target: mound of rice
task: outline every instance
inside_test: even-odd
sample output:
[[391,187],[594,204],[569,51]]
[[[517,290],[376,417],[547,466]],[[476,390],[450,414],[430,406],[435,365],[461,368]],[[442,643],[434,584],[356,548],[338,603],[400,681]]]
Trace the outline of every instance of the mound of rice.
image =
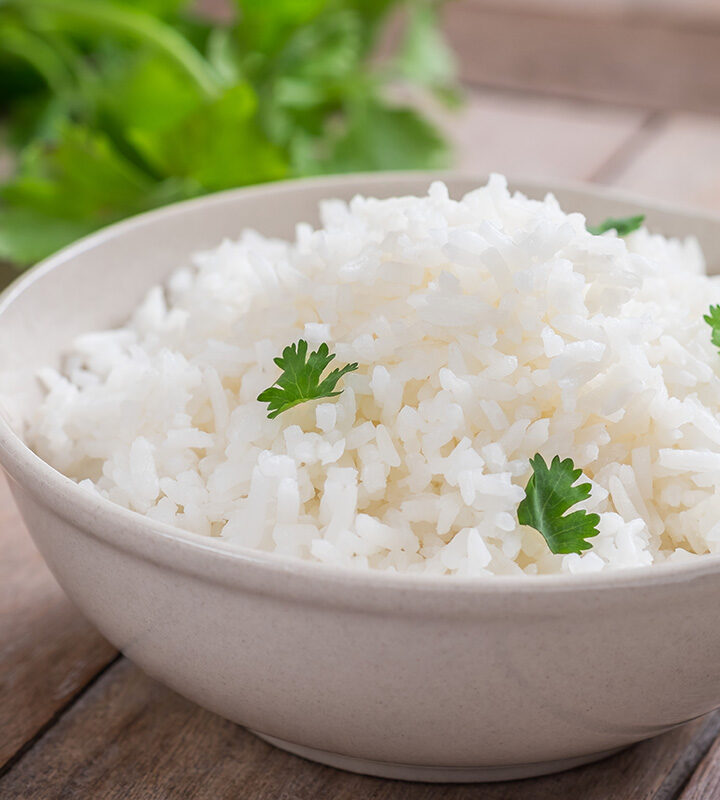
[[[589,235],[582,214],[565,214],[551,195],[542,203],[509,193],[504,178],[494,175],[487,185],[454,202],[441,182],[431,185],[428,196],[324,202],[320,230],[298,224],[295,243],[269,240],[252,231],[194,258],[194,267],[177,270],[165,286],[152,289],[125,328],[81,336],[62,370],[42,372],[48,395],[30,428],[30,440],[40,456],[93,492],[159,521],[244,546],[349,567],[465,575],[584,573],[686,559],[720,551],[720,361],[703,316],[711,302],[720,302],[720,282],[705,275],[703,258],[696,241],[667,240],[642,229],[626,238]],[[591,498],[581,506],[600,514],[599,534],[585,555],[553,555],[539,533],[516,522],[534,453],[572,458],[592,483]],[[337,366],[357,361],[360,369],[342,378],[340,397],[301,404],[271,421],[256,396],[279,377],[272,358],[301,337],[313,347],[327,341]]]

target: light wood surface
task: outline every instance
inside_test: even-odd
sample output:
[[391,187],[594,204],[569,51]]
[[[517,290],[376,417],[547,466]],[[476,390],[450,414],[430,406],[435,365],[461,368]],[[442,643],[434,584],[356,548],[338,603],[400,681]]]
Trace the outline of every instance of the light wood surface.
[[455,145],[458,162],[465,168],[481,173],[500,172],[509,176],[520,176],[528,178],[564,180],[588,180],[594,177],[620,149],[640,131],[650,115],[634,109],[606,108],[587,103],[570,103],[561,99],[486,91],[472,92],[465,107],[457,117],[445,115],[441,119],[443,128]]
[[720,211],[720,120],[717,116],[693,114],[675,114],[657,122],[655,129],[613,182],[622,187],[634,190],[655,198],[681,205],[692,205]]
[[655,109],[687,109],[697,111],[720,107],[720,6],[713,0],[677,0],[658,3],[653,0],[461,0],[447,5],[445,15],[447,33],[460,58],[462,78],[476,85],[521,89],[635,105]]
[[583,18],[607,17],[617,20],[637,17],[673,28],[691,28],[699,24],[720,27],[720,4],[715,0],[644,0],[464,0],[480,8],[496,9],[502,7],[506,12],[521,13],[533,12],[551,16],[562,14],[573,14]]
[[[0,728],[0,798],[31,800],[204,798],[375,800],[398,798],[417,800],[486,798],[490,800],[576,800],[697,800],[720,797],[720,715],[710,716],[595,765],[531,781],[467,787],[413,785],[356,776],[314,765],[269,747],[236,726],[199,709],[145,676],[123,657],[113,664],[114,651],[82,618],[63,595],[33,547],[10,498],[4,479],[0,483]],[[525,92],[471,91],[468,106],[458,117],[441,120],[457,145],[460,165],[480,171],[505,171],[510,175],[600,181],[666,200],[720,211],[720,118],[704,114],[659,112],[526,94]]]

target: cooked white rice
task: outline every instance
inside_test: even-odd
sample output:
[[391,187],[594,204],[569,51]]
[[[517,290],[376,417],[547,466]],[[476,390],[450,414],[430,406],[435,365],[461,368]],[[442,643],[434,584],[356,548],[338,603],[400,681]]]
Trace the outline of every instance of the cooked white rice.
[[[80,336],[60,373],[43,371],[48,396],[30,427],[30,441],[43,458],[92,492],[160,521],[242,546],[351,567],[467,575],[584,573],[686,559],[720,551],[720,359],[703,316],[711,302],[720,302],[720,283],[707,275],[697,242],[668,240],[642,229],[626,238],[589,235],[582,214],[563,212],[551,195],[542,203],[509,193],[504,178],[495,175],[487,185],[454,202],[441,182],[431,185],[428,196],[324,202],[321,229],[298,225],[295,243],[271,240],[251,231],[195,257],[193,269],[179,269],[164,287],[154,287],[124,328]],[[600,514],[599,533],[585,555],[553,555],[538,531],[517,524],[517,511],[535,452],[572,458],[592,482],[591,498],[580,506]],[[327,341],[337,366],[356,361],[360,369],[342,378],[340,397],[301,404],[271,421],[256,396],[279,377],[272,358],[301,337],[313,347]]]

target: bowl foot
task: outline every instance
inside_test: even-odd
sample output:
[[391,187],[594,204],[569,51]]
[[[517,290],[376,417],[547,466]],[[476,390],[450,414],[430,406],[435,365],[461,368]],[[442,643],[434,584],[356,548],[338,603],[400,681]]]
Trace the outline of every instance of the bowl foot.
[[279,748],[306,759],[347,771],[378,777],[410,781],[463,783],[480,782],[494,782],[530,778],[569,769],[599,760],[619,752],[622,748],[571,758],[550,761],[500,766],[471,767],[415,765],[369,760],[321,750],[293,743],[255,731],[250,731],[262,739]]

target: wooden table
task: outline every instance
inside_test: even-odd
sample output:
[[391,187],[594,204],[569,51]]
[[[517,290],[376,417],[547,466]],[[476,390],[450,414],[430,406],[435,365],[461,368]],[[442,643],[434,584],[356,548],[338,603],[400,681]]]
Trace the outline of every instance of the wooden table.
[[[309,763],[270,747],[235,725],[200,709],[148,678],[104,641],[69,603],[45,567],[22,525],[4,481],[0,479],[0,786],[0,798],[122,800],[181,798],[269,800],[383,800],[390,797],[423,800],[486,798],[490,800],[630,800],[707,800],[720,797],[720,711],[603,762],[557,775],[523,782],[468,786],[410,784],[356,776]],[[720,210],[720,118],[701,114],[662,112],[506,92],[471,90],[468,107],[458,120],[443,122],[457,143],[459,164],[480,171],[498,170],[517,176],[595,181],[634,190],[662,200]]]

